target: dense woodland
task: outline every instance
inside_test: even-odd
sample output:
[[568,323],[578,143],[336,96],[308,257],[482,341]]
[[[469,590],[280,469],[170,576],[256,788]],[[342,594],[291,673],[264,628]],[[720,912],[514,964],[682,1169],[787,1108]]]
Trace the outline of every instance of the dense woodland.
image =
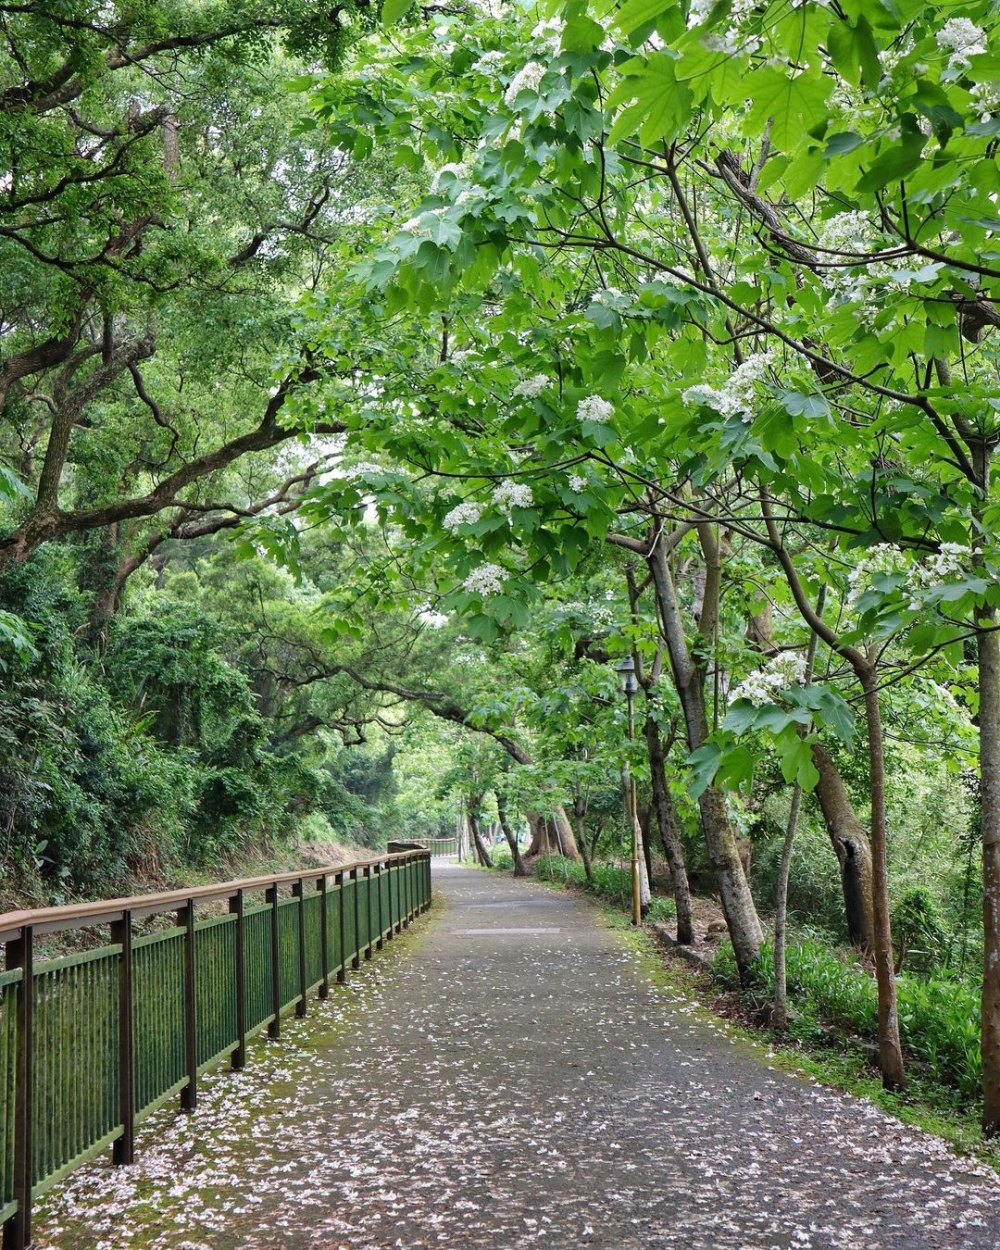
[[[904,1049],[949,1070],[963,1098],[983,1092],[986,1133],[1000,1131],[1000,572],[993,454],[1000,437],[999,308],[1000,28],[990,5],[808,0],[438,5],[269,3],[0,3],[0,847],[8,900],[58,901],[221,864],[262,846],[485,829],[531,829],[525,861],[556,852],[590,878],[626,854],[619,771],[628,753],[651,877],[668,878],[679,941],[691,940],[691,890],[719,897],[740,981],[766,980],[781,1024],[786,983],[821,965],[845,1025],[863,998],[888,1088],[904,1086]],[[630,748],[616,665],[631,655],[638,675],[636,736]]]

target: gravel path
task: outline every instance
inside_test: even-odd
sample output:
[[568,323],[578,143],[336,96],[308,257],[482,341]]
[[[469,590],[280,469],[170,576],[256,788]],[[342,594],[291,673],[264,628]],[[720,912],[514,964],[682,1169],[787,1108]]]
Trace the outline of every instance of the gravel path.
[[151,1246],[184,1250],[292,1247],[576,1247],[768,1250],[777,1247],[895,1250],[1000,1246],[1000,1180],[950,1155],[942,1143],[862,1102],[776,1071],[672,991],[653,982],[620,934],[599,927],[588,903],[535,885],[462,869],[434,869],[438,907],[406,937],[275,1043],[257,1046],[246,1072],[213,1077],[195,1115],[156,1126],[141,1141],[140,1162],[128,1169],[93,1166],[79,1173],[52,1199],[36,1225],[36,1246],[75,1250]]

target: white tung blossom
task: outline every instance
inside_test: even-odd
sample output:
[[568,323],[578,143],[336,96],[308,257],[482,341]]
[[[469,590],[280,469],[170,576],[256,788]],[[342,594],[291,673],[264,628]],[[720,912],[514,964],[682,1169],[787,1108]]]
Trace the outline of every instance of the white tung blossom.
[[506,58],[505,53],[499,49],[493,49],[485,52],[472,66],[473,71],[485,74],[493,77],[503,64]]
[[971,88],[970,93],[975,101],[975,109],[979,114],[981,123],[992,120],[1000,111],[1000,90],[994,83],[976,83]]
[[493,503],[501,510],[507,512],[509,517],[512,507],[531,508],[533,501],[531,488],[526,484],[508,480],[499,484],[492,492]]
[[537,397],[550,385],[547,375],[537,374],[520,382],[513,390],[513,396],[530,399]]
[[804,656],[791,652],[783,652],[773,658],[764,668],[749,676],[731,691],[728,701],[732,703],[739,699],[747,699],[756,707],[775,702],[780,692],[805,682],[807,664]]
[[851,610],[855,609],[860,598],[871,585],[873,575],[877,573],[895,573],[901,571],[903,563],[903,555],[901,549],[893,544],[877,544],[869,549],[849,573],[846,606]]
[[569,477],[569,486],[575,493],[580,493],[587,489],[589,484],[587,478],[581,475],[574,474]]
[[759,385],[763,382],[774,356],[773,351],[769,350],[751,355],[735,369],[721,389],[702,384],[687,389],[682,395],[683,403],[690,405],[704,405],[712,408],[723,416],[741,415],[744,423],[750,423],[754,416]]
[[484,563],[476,568],[465,578],[463,585],[466,590],[472,593],[477,593],[485,597],[494,594],[502,593],[505,572],[501,567],[491,563]]
[[613,308],[629,302],[629,297],[616,287],[608,287],[597,291],[591,296],[591,302]]
[[591,421],[597,424],[606,424],[614,414],[614,405],[596,395],[592,395],[584,399],[580,400],[577,406],[577,416],[580,421]]
[[967,18],[958,17],[950,19],[941,27],[936,36],[936,42],[942,51],[950,52],[949,69],[962,72],[970,67],[970,57],[986,53],[985,31]]
[[480,520],[482,513],[482,507],[479,503],[472,501],[466,501],[451,509],[443,519],[443,526],[456,534],[461,525],[471,525],[476,523]]
[[532,61],[527,63],[514,77],[507,88],[504,97],[504,101],[507,106],[512,108],[520,92],[526,90],[537,92],[539,86],[546,72],[546,67],[540,63]]
[[468,166],[464,163],[449,163],[442,166],[436,171],[432,180],[430,188],[431,193],[437,193],[440,189],[442,177],[449,174],[456,178],[467,178],[469,173]]
[[913,610],[919,610],[923,605],[918,597],[918,591],[964,577],[971,561],[972,553],[968,546],[952,543],[942,543],[936,552],[910,568],[907,575],[906,586],[910,594],[909,607]]

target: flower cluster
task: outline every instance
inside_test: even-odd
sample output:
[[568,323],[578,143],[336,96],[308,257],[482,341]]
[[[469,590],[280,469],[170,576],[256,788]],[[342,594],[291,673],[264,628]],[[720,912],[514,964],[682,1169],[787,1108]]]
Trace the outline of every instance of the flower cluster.
[[537,23],[531,33],[532,38],[542,40],[553,55],[557,55],[560,51],[562,36],[566,25],[560,18],[551,18]]
[[980,122],[987,122],[993,119],[1000,111],[1000,91],[994,83],[976,83],[971,88],[970,94],[976,102],[975,106],[980,116]]
[[457,533],[460,525],[471,525],[476,523],[480,520],[482,513],[482,507],[479,503],[472,501],[465,501],[449,511],[443,519],[443,525],[453,533]]
[[430,217],[443,217],[449,211],[445,205],[421,213],[407,220],[399,229],[403,232],[409,233],[419,238],[431,238],[431,231],[424,219]]
[[804,656],[790,652],[783,652],[776,656],[761,670],[749,676],[731,691],[728,702],[732,703],[739,699],[746,699],[756,707],[775,702],[777,694],[795,685],[801,685],[805,683],[807,663]]
[[376,462],[360,461],[353,464],[349,470],[350,478],[355,479],[365,479],[373,477],[384,477],[389,474],[399,474],[399,470],[394,470]]
[[538,396],[550,384],[547,375],[537,374],[520,382],[513,390],[513,396],[523,398],[532,399]]
[[492,498],[495,505],[509,515],[512,507],[531,508],[533,501],[531,488],[526,484],[508,480],[499,484],[492,493]]
[[574,474],[569,477],[569,487],[576,493],[580,493],[587,489],[589,484],[587,478],[581,475]]
[[917,596],[918,591],[965,576],[972,553],[968,546],[952,543],[942,543],[937,551],[919,564],[915,564],[908,572],[906,586],[911,595],[909,606],[912,610],[918,610],[923,606]]
[[441,188],[441,180],[446,175],[452,175],[455,179],[468,177],[470,168],[464,163],[449,163],[440,167],[435,173],[430,186],[431,193],[437,193]]
[[[712,50],[732,55],[742,51],[752,54],[760,45],[760,40],[755,36],[749,36],[739,28],[754,11],[757,6],[757,0],[732,0],[728,16],[729,24],[721,33],[714,33],[704,40],[706,46]],[[716,5],[716,0],[692,0],[688,16],[687,24],[689,29],[704,24],[708,19]]]
[[485,597],[494,594],[502,594],[505,572],[501,567],[491,563],[484,563],[472,571],[464,580],[463,587],[471,593],[477,593]]
[[850,572],[848,578],[848,594],[846,602],[847,609],[854,610],[857,606],[858,600],[869,587],[873,575],[877,573],[895,573],[901,570],[903,559],[901,549],[892,544],[878,544],[867,550],[865,555]]
[[869,549],[865,556],[849,574],[847,608],[854,610],[861,596],[870,585],[873,574],[906,572],[905,587],[910,596],[908,607],[912,610],[919,610],[923,605],[919,597],[919,591],[965,576],[973,553],[968,546],[954,543],[942,543],[936,552],[919,562],[906,567],[904,553],[893,544],[879,544]]
[[616,287],[608,287],[596,291],[591,298],[592,303],[616,309],[626,306],[631,302],[628,296]]
[[614,414],[614,406],[597,395],[592,395],[584,399],[580,400],[577,406],[577,416],[580,421],[591,421],[597,424],[606,424]]
[[527,63],[512,79],[504,94],[504,102],[508,107],[512,108],[520,92],[526,90],[536,92],[546,72],[546,67],[539,63],[533,61]]
[[[912,281],[920,276],[910,269],[906,258],[895,261],[869,259],[887,244],[874,221],[866,213],[853,211],[834,215],[823,223],[817,241],[824,254],[821,259],[829,268],[825,270],[827,285],[837,292],[838,298],[861,301],[868,300],[874,281],[883,281],[896,289],[908,290]],[[927,265],[923,272],[929,273],[932,267]],[[824,253],[839,254],[839,259]]]
[[967,18],[951,18],[941,27],[936,36],[938,47],[943,51],[950,52],[949,69],[959,72],[969,69],[971,56],[983,54],[987,51],[985,40],[985,31]]
[[493,49],[485,52],[480,57],[471,67],[473,71],[492,76],[501,68],[507,56],[501,49]]
[[766,376],[775,353],[769,350],[750,356],[734,370],[722,388],[716,388],[706,385],[698,385],[687,389],[682,396],[684,403],[690,405],[706,405],[724,416],[741,415],[744,422],[749,423],[753,419],[757,389]]
[[866,212],[852,211],[837,214],[823,222],[818,239],[819,246],[823,249],[834,252],[864,254],[870,251],[875,240],[874,224]]

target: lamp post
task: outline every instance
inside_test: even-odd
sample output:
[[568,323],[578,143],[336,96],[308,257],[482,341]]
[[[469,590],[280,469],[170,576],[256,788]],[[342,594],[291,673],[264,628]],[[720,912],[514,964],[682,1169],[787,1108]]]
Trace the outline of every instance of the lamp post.
[[[632,923],[636,926],[642,924],[638,832],[635,785],[631,772],[629,753],[626,753],[623,766],[623,783],[625,795],[626,818],[629,828],[631,863],[632,905]],[[638,689],[633,658],[629,654],[616,666],[627,701],[628,713],[628,740],[630,748],[634,741],[634,696]]]

